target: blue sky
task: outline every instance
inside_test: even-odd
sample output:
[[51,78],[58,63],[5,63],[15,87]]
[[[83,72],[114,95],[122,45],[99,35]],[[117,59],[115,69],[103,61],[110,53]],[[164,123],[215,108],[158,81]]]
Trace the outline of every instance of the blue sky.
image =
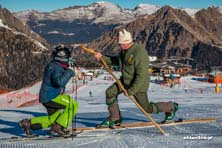
[[[40,11],[45,11],[43,12],[52,11],[58,9],[60,9],[71,6],[78,5],[87,5],[98,1],[92,0],[0,0],[0,4],[11,11],[17,11],[30,9],[34,9]],[[134,9],[139,3],[143,3],[159,5],[159,6],[168,5],[175,7],[202,8],[206,8],[209,6],[214,5],[219,6],[217,5],[222,5],[222,0],[109,0],[107,1],[111,2],[115,4],[119,4],[121,7],[126,8]]]

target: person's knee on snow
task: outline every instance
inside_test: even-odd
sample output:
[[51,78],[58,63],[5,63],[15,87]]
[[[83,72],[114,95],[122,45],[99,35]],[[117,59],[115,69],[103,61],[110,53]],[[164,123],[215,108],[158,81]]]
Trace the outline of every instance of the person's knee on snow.
[[159,108],[159,112],[169,112],[174,111],[174,102],[170,101],[168,102],[159,102],[155,103],[158,108]]
[[173,120],[176,114],[176,112],[178,109],[178,103],[170,101],[168,102],[159,102],[155,103],[153,102],[149,103],[152,104],[153,108],[153,113],[157,113],[161,112],[165,113],[165,118],[163,122],[168,121],[169,121]]
[[165,113],[175,111],[174,102],[170,101],[168,102],[159,102],[155,103],[153,102],[149,103],[153,106],[153,110],[152,113],[156,113],[163,112]]

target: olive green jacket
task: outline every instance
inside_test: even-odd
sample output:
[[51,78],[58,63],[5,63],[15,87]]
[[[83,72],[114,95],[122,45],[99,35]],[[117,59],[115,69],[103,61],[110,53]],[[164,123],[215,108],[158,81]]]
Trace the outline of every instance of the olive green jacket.
[[134,43],[128,50],[121,50],[121,51],[118,56],[103,56],[104,60],[106,61],[108,65],[111,65],[120,66],[121,71],[122,73],[122,77],[121,75],[120,80],[123,84],[129,95],[133,95],[138,92],[147,92],[149,85],[150,77],[148,72],[149,64],[149,59],[147,51],[139,44],[138,43]]

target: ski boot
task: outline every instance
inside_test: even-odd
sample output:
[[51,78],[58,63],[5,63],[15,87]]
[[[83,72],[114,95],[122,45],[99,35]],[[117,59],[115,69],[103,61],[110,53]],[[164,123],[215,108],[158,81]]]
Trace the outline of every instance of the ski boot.
[[168,123],[175,122],[173,120],[176,114],[177,109],[178,111],[178,105],[179,107],[178,103],[173,102],[175,103],[173,103],[174,107],[174,111],[165,113],[165,117],[164,121],[160,122],[163,123]]
[[24,131],[27,136],[28,137],[32,137],[31,124],[31,123],[30,119],[24,119],[20,121],[19,122],[19,126],[24,129]]
[[57,123],[55,123],[51,126],[51,130],[49,130],[53,133],[55,133],[59,135],[59,136],[63,136],[67,135],[67,131],[65,131],[63,127]]
[[116,126],[120,126],[122,121],[122,118],[121,118],[117,120],[115,120],[113,121],[108,118],[107,119],[102,122],[102,123],[97,125],[96,128],[111,128]]

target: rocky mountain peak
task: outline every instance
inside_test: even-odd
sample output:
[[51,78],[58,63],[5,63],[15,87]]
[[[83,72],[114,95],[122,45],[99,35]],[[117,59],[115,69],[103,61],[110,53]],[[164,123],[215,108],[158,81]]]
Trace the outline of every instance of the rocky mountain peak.
[[18,21],[18,19],[12,15],[10,11],[4,8],[2,9],[0,9],[0,17],[2,21],[3,24],[7,24],[7,26],[11,28],[15,31],[17,31],[26,32],[26,33],[30,32],[30,28],[24,24],[20,21]]
[[178,17],[176,16],[181,14],[179,13],[185,13],[183,11],[179,9],[175,9],[170,6],[166,5],[162,7],[158,10],[156,12],[154,15],[157,16],[161,16],[159,17],[163,18],[167,16],[171,16]]
[[210,7],[206,9],[203,9],[199,11],[195,14],[195,19],[204,27],[207,32],[209,32],[208,35],[211,39],[212,43],[216,45],[222,45],[222,35],[221,37],[222,31],[221,25],[222,23],[222,13],[218,10],[220,10],[219,7]]
[[21,20],[19,21],[22,21],[25,25],[29,19],[30,21],[30,16],[37,16],[41,15],[41,13],[37,11],[32,9],[33,10],[27,10],[21,11],[14,13],[15,16]]
[[8,90],[21,88],[40,79],[43,73],[45,63],[47,63],[49,56],[50,51],[49,50],[49,46],[47,42],[37,34],[32,31],[28,25],[25,25],[20,21],[11,13],[6,9],[0,9],[0,43],[1,41],[0,48],[0,72],[1,70],[0,79],[0,88]]
[[[125,28],[132,33],[135,40],[143,45],[151,56],[154,55],[160,59],[165,60],[172,57],[182,57],[191,58],[195,59],[196,65],[200,68],[205,68],[222,64],[221,62],[222,56],[222,39],[218,37],[221,33],[219,25],[221,24],[221,20],[222,16],[219,12],[218,9],[212,10],[209,7],[207,10],[203,10],[204,13],[199,12],[193,17],[186,12],[180,9],[176,9],[169,6],[164,6],[151,15],[147,15],[140,17],[133,21],[127,24],[117,28],[94,41],[90,46],[96,49],[100,49],[102,52],[110,54],[117,53],[118,51],[118,46],[116,40],[116,36],[119,29]],[[205,18],[204,16],[205,11],[212,11],[208,13],[209,17],[206,14]]]

